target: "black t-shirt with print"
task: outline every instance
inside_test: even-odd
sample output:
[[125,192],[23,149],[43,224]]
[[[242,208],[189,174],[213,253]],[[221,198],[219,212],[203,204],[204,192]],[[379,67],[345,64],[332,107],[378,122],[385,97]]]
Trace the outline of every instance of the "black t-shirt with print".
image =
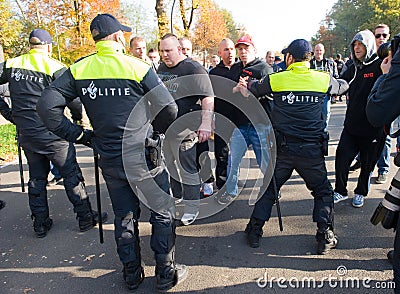
[[174,98],[178,106],[178,117],[192,111],[201,110],[201,100],[207,97],[214,97],[212,86],[206,69],[199,63],[190,58],[186,58],[173,67],[167,67],[163,62],[158,68],[157,73]]

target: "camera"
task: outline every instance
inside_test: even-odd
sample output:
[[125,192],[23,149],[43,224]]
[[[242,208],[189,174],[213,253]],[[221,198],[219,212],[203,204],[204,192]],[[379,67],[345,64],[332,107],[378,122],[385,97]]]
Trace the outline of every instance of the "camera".
[[384,43],[378,47],[377,54],[378,55],[381,60],[382,58],[382,60],[388,56],[390,51],[391,51],[393,57],[397,51],[398,48],[400,43],[400,34],[398,35],[397,35],[389,42]]
[[385,229],[396,229],[399,216],[400,208],[400,168],[392,180],[390,188],[387,190],[383,200],[379,204],[370,220],[373,225],[377,225],[380,221],[382,225]]

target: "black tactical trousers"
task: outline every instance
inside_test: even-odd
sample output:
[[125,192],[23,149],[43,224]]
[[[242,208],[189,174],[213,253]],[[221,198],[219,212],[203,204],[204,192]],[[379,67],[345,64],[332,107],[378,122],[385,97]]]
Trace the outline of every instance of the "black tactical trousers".
[[30,151],[24,148],[24,152],[28,162],[29,168],[29,179],[28,186],[29,204],[32,214],[44,213],[49,211],[47,199],[47,191],[46,187],[47,183],[47,179],[50,169],[50,160],[59,171],[64,180],[63,181],[66,192],[69,200],[75,207],[81,205],[81,200],[87,198],[83,182],[84,180],[79,166],[76,159],[76,151],[73,144],[65,142],[65,144],[58,144],[56,148],[48,147],[43,151],[45,154],[38,153]]
[[[141,199],[151,210],[150,222],[152,225],[152,234],[150,242],[151,247],[155,254],[169,254],[175,243],[175,228],[173,212],[173,197],[168,197],[171,205],[160,204],[156,204],[157,200],[165,199],[165,194],[169,194],[170,187],[167,173],[165,170],[152,178],[139,181],[128,181],[127,177],[122,165],[117,161],[105,162],[100,159],[100,165],[104,179],[106,183],[115,216],[114,223],[115,228],[114,235],[117,246],[117,252],[122,263],[134,262],[140,264],[140,253],[138,221],[140,217],[140,201]],[[156,211],[152,210],[153,205],[163,208]],[[140,199],[137,195],[137,188],[141,191],[142,195]]]
[[[274,175],[276,180],[276,191],[279,191],[282,186],[291,176],[294,169],[302,177],[305,182],[307,187],[311,192],[314,199],[313,221],[317,223],[319,228],[328,226],[333,228],[333,189],[327,177],[327,172],[323,155],[320,143],[290,143],[288,142],[286,146],[278,149],[277,157]],[[268,221],[271,215],[272,207],[276,199],[275,190],[273,186],[273,181],[271,181],[266,189],[264,185],[260,190],[263,194],[256,204],[251,216],[261,220]]]

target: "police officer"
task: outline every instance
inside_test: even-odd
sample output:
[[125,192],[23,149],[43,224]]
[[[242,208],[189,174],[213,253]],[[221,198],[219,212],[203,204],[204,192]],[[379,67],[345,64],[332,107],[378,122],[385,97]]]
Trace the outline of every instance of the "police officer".
[[[115,216],[114,223],[115,230],[114,234],[119,257],[123,265],[123,277],[129,289],[136,289],[144,279],[144,273],[141,261],[138,221],[140,216],[139,196],[149,206],[156,209],[151,211],[150,222],[152,226],[151,247],[155,253],[157,288],[166,291],[188,276],[186,266],[175,264],[175,231],[174,212],[169,206],[174,204],[169,194],[168,174],[162,167],[150,166],[148,150],[145,146],[145,136],[152,133],[150,123],[153,117],[157,115],[154,125],[156,131],[163,132],[176,117],[177,107],[172,97],[149,64],[141,60],[125,54],[125,40],[123,31],[128,32],[132,29],[124,26],[111,14],[98,14],[90,23],[90,30],[96,45],[97,53],[87,56],[71,66],[63,75],[44,91],[38,106],[38,110],[45,124],[58,135],[72,142],[92,143],[95,150],[100,156],[99,163],[111,200]],[[62,112],[66,104],[76,96],[80,97],[94,130],[86,130],[66,119]],[[128,118],[133,110],[132,121]]]
[[56,60],[50,57],[52,50],[52,38],[46,30],[36,29],[30,33],[29,38],[30,49],[29,53],[8,60],[0,64],[0,84],[9,83],[9,88],[12,105],[11,119],[16,125],[19,135],[19,141],[24,151],[29,167],[29,178],[28,186],[29,204],[34,221],[33,225],[36,236],[40,238],[45,237],[52,224],[52,220],[49,216],[46,185],[50,167],[51,160],[63,177],[65,190],[70,201],[73,205],[78,218],[80,231],[90,230],[96,224],[97,213],[91,209],[91,205],[85,189],[84,180],[82,173],[76,159],[76,153],[74,145],[51,132],[46,128],[36,111],[37,102],[44,88],[65,71],[65,66]]
[[[324,157],[323,145],[327,148],[327,139],[324,135],[324,122],[321,114],[325,94],[342,94],[348,87],[347,82],[333,79],[328,73],[310,70],[311,47],[305,39],[296,39],[284,51],[287,70],[267,76],[259,82],[249,82],[247,86],[256,97],[273,94],[274,100],[274,106],[271,119],[275,132],[277,144],[277,156],[274,175],[276,181],[271,181],[266,189],[259,190],[265,191],[256,204],[246,230],[249,245],[254,248],[259,246],[263,225],[271,217],[271,210],[276,200],[276,193],[289,178],[295,169],[303,179],[314,197],[314,204],[313,221],[317,223],[317,231],[316,238],[318,243],[317,254],[324,254],[336,246],[337,240],[333,232],[333,190],[328,180]],[[240,85],[245,86],[244,78],[240,78]]]

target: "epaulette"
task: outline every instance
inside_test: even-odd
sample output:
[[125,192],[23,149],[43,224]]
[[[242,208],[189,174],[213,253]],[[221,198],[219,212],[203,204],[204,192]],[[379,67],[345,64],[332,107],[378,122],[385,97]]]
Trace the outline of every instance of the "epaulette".
[[95,54],[97,54],[97,52],[94,52],[86,56],[81,57],[74,61],[74,63],[76,63],[82,60]]

